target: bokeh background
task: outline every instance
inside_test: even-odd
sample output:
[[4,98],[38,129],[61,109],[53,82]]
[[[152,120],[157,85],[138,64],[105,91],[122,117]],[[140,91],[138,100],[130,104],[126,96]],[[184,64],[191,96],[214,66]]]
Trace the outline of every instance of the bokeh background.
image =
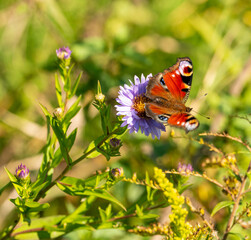
[[[116,157],[107,163],[104,157],[88,160],[78,165],[68,174],[84,178],[96,171],[108,167],[123,167],[125,172],[129,177],[135,171],[139,177],[144,177],[146,170],[152,172],[152,168],[156,165],[165,169],[177,168],[178,162],[191,163],[196,171],[202,171],[201,163],[212,154],[207,147],[190,140],[191,137],[198,138],[198,134],[206,131],[225,132],[251,142],[251,131],[250,122],[242,118],[251,117],[251,2],[246,0],[211,1],[201,0],[150,0],[102,0],[98,1],[78,0],[46,0],[24,1],[10,0],[0,2],[0,184],[2,188],[8,181],[4,166],[13,172],[18,164],[23,163],[29,167],[34,180],[42,159],[40,152],[46,141],[46,122],[38,103],[43,104],[52,112],[57,106],[54,84],[54,76],[58,69],[55,50],[63,46],[68,46],[73,50],[72,60],[75,64],[73,78],[83,71],[83,75],[77,95],[83,94],[82,110],[74,120],[72,127],[79,127],[77,142],[71,153],[73,159],[78,157],[91,140],[99,136],[101,129],[99,116],[92,103],[99,79],[108,103],[114,105],[119,86],[125,84],[136,75],[155,73],[162,71],[175,63],[177,58],[187,56],[192,59],[194,67],[194,76],[190,96],[187,104],[197,112],[209,116],[210,120],[193,112],[202,124],[197,130],[187,135],[180,130],[175,130],[175,134],[181,138],[170,138],[170,127],[160,140],[155,140],[140,134],[125,135],[120,157]],[[199,179],[192,179],[193,187],[190,195],[210,212],[217,202],[228,199],[213,185]],[[44,215],[61,214],[67,212],[70,207],[78,204],[79,199],[68,197],[54,188],[43,201],[51,201],[51,209]],[[0,196],[0,226],[5,226],[14,217],[13,206],[8,199],[16,195],[11,187]],[[225,139],[208,139],[226,152],[236,152],[241,169],[246,169],[250,155],[245,154],[240,146]],[[116,194],[129,203],[139,198],[142,193],[137,186],[125,185]],[[125,238],[132,235],[113,231],[113,233],[91,235],[90,239],[112,239],[118,236]],[[214,218],[217,228],[222,230],[226,221],[227,212],[222,209]],[[209,174],[221,178],[225,172],[209,168]],[[64,239],[74,239],[74,233]],[[63,167],[59,166],[55,174]],[[113,108],[112,115],[117,114]],[[143,239],[135,235],[135,239]]]

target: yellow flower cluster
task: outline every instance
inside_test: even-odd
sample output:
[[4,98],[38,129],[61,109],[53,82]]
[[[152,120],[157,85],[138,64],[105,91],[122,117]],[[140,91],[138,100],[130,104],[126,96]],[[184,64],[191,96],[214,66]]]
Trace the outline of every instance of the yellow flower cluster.
[[148,227],[144,226],[137,226],[136,228],[128,230],[129,232],[134,233],[141,234],[152,235],[156,235],[156,234],[160,235],[164,235],[169,236],[173,235],[173,233],[169,226],[167,225],[163,225],[159,223],[155,224],[156,223],[152,224]]
[[166,197],[168,202],[171,206],[172,212],[169,216],[170,221],[170,225],[174,233],[174,238],[172,239],[177,240],[186,239],[190,232],[192,228],[190,224],[185,221],[185,219],[188,213],[186,209],[182,208],[182,206],[184,202],[184,197],[179,195],[178,191],[174,188],[172,183],[167,179],[165,174],[161,169],[155,168],[154,169],[154,177],[158,184],[161,189]]

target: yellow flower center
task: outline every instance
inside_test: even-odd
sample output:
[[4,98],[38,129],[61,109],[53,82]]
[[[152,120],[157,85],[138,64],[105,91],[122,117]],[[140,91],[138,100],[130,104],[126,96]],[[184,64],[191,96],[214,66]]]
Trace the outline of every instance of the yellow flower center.
[[142,118],[149,118],[146,116],[145,107],[145,103],[147,102],[147,98],[145,96],[141,95],[134,97],[132,108],[136,110],[138,116]]

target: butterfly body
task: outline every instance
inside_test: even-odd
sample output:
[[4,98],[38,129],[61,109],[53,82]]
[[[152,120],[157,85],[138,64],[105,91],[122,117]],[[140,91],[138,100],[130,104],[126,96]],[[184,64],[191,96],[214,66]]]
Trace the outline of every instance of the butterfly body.
[[156,120],[157,121],[171,126],[183,128],[187,132],[194,130],[199,126],[199,122],[194,116],[190,114],[191,108],[185,106],[185,103],[189,95],[191,87],[192,82],[193,70],[192,61],[187,57],[185,58],[179,58],[176,63],[176,64],[166,70],[165,69],[163,73],[159,73],[149,79],[149,83],[148,83],[145,96],[148,99],[145,106],[146,115]]

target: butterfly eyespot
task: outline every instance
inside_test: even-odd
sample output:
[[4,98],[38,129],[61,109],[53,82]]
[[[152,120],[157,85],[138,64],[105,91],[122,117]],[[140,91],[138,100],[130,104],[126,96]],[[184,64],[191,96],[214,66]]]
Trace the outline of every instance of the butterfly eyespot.
[[186,77],[188,77],[192,75],[193,73],[193,68],[191,64],[192,63],[190,63],[187,61],[181,61],[180,63],[179,70],[181,74],[182,75]]
[[165,86],[166,85],[164,80],[162,76],[160,80],[161,85]]
[[163,115],[159,115],[158,117],[160,121],[165,122],[167,122],[169,118],[169,117]]

